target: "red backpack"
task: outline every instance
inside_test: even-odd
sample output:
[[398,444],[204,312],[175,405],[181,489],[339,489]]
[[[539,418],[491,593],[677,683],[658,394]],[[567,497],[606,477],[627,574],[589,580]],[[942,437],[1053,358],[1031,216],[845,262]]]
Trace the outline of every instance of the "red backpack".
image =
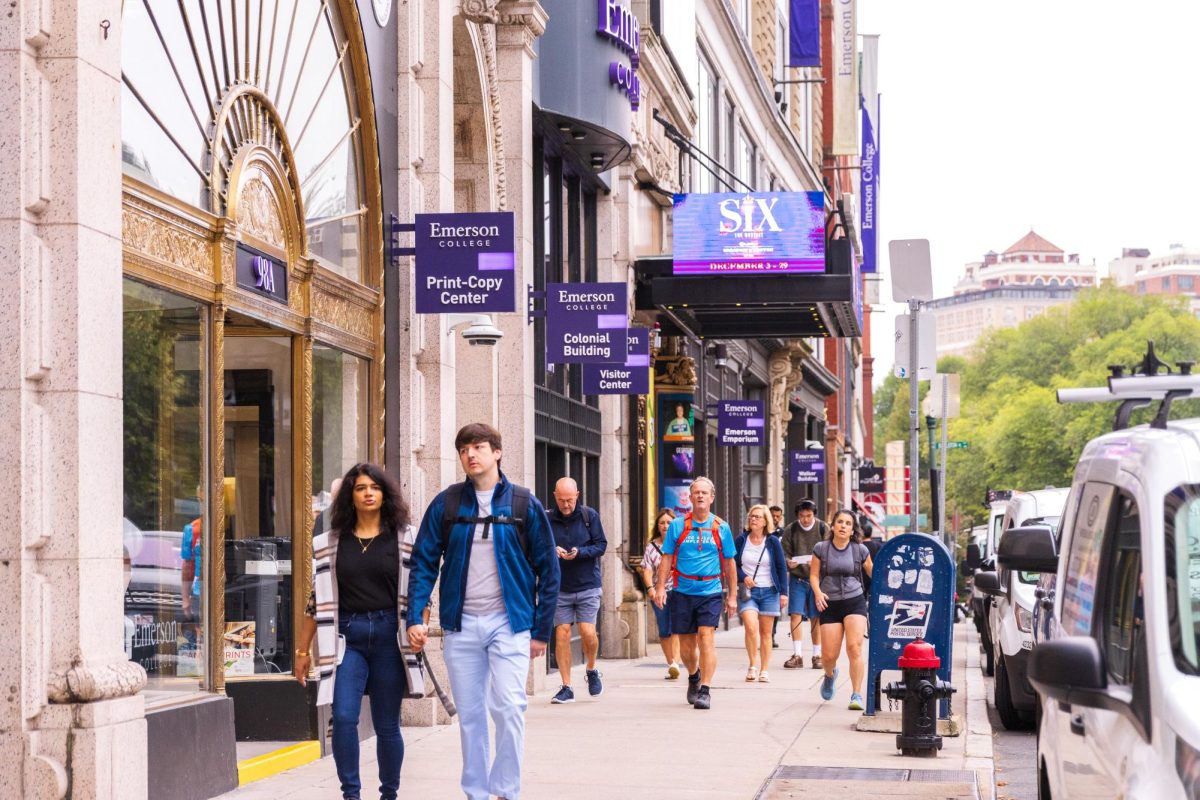
[[[678,569],[678,552],[683,546],[691,532],[693,519],[691,513],[687,513],[684,519],[684,527],[676,548],[676,557],[672,567],[676,586],[678,587],[680,577],[698,581],[717,579],[721,578],[720,565],[724,557],[719,528],[722,520],[714,514],[712,518],[712,538],[718,550],[718,573],[714,575],[698,576],[681,573]],[[703,547],[703,529],[698,534],[698,549]]]

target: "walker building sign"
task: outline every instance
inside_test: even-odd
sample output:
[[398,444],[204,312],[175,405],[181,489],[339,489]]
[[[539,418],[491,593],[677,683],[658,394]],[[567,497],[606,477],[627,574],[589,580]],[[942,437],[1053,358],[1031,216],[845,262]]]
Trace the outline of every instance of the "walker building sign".
[[825,472],[825,451],[818,449],[789,451],[790,483],[794,485],[809,484],[820,484],[824,482]]
[[650,362],[649,331],[644,328],[628,328],[627,333],[628,347],[624,363],[604,364],[584,364],[582,368],[582,390],[584,394],[598,395],[607,394],[630,395],[649,395],[649,373]]
[[516,310],[514,228],[513,213],[420,214],[416,215],[415,233],[416,286],[415,301],[416,313],[493,312],[512,312]]
[[765,415],[763,401],[736,400],[734,401],[720,401],[718,408],[718,446],[752,446],[764,444]]
[[546,363],[625,364],[627,355],[628,296],[626,283],[582,283],[546,284]]
[[825,271],[825,226],[823,193],[771,192],[767,193],[720,193],[675,195],[673,221],[674,253],[673,270],[674,275],[735,275],[805,273],[819,273]]

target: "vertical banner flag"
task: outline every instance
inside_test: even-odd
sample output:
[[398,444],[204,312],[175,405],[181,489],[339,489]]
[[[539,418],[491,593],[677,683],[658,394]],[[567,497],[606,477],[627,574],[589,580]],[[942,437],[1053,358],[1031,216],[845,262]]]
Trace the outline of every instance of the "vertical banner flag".
[[860,228],[863,253],[862,274],[878,272],[877,259],[877,220],[879,204],[879,95],[877,89],[878,35],[863,35],[861,84],[862,88],[861,104],[862,114],[861,137],[861,217]]
[[624,364],[627,357],[627,284],[620,282],[605,283],[552,283],[546,285],[546,361],[553,364],[578,363],[597,363]]
[[789,41],[788,67],[820,67],[820,23],[819,0],[790,0]]
[[737,400],[739,401],[720,401],[718,408],[718,446],[752,446],[764,444],[765,415],[764,414],[764,401]]
[[644,328],[629,328],[627,331],[628,349],[624,364],[596,364],[590,363],[582,365],[582,390],[584,394],[595,395],[609,394],[628,395],[649,395],[649,373],[650,361],[649,330]]
[[858,156],[859,152],[857,131],[858,115],[858,68],[855,0],[834,0],[832,64],[833,70],[833,118],[834,132],[831,156]]
[[794,485],[807,484],[820,484],[824,482],[825,472],[825,451],[818,449],[810,450],[789,450],[790,483]]

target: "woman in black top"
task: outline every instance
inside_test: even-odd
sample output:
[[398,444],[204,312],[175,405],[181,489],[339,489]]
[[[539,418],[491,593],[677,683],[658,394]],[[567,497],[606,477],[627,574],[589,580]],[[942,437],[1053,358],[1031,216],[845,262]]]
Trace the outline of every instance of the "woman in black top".
[[[329,548],[332,578],[332,599],[336,598],[336,626],[339,642],[332,701],[333,753],[344,799],[360,799],[358,722],[364,693],[368,694],[376,737],[382,800],[395,800],[404,750],[399,727],[400,706],[405,687],[403,663],[398,641],[399,625],[400,562],[402,538],[411,535],[410,512],[396,485],[378,465],[361,463],[348,470],[333,502]],[[304,685],[310,664],[309,652],[317,626],[316,617],[319,585],[315,589],[300,634],[296,662],[296,676]]]

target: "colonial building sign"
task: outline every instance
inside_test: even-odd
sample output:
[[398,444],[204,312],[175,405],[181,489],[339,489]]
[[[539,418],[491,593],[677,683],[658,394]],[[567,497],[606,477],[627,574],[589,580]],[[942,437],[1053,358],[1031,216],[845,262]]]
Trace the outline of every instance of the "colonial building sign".
[[267,297],[284,305],[288,304],[288,273],[286,265],[281,261],[244,244],[238,244],[236,258],[236,282],[239,287]]

